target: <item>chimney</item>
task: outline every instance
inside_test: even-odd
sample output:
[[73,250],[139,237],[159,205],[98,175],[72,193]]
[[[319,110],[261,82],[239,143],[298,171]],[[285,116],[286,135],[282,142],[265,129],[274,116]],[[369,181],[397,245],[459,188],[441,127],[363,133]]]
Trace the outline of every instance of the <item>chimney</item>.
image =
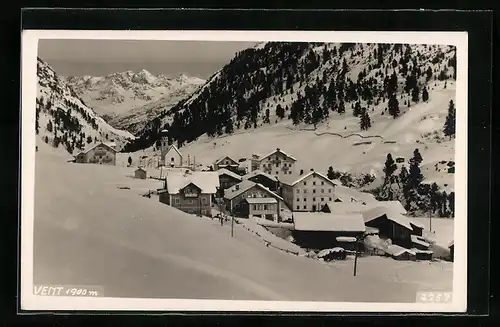
[[239,186],[237,183],[235,186],[236,191],[237,190],[239,190]]
[[303,169],[301,169],[299,175],[303,175],[304,172]]

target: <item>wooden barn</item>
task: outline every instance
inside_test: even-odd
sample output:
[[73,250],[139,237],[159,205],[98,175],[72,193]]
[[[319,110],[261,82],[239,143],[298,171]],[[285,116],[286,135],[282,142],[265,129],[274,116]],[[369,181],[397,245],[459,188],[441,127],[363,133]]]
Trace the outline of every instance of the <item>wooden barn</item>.
[[147,179],[147,170],[146,170],[142,167],[138,167],[135,171],[135,178],[140,179]]
[[333,214],[318,212],[293,212],[293,220],[294,228],[292,234],[296,243],[302,247],[312,249],[325,249],[337,247],[348,248],[354,248],[356,239],[362,236],[366,230],[361,214]]
[[378,207],[365,211],[362,213],[364,220],[366,226],[377,228],[381,237],[387,238],[391,239],[392,243],[408,249],[413,245],[411,237],[413,233],[413,229],[411,224],[409,218],[397,212],[386,207]]
[[278,185],[279,185],[277,177],[259,170],[255,170],[243,176],[243,178],[262,185],[270,189],[271,191],[276,192],[278,191]]

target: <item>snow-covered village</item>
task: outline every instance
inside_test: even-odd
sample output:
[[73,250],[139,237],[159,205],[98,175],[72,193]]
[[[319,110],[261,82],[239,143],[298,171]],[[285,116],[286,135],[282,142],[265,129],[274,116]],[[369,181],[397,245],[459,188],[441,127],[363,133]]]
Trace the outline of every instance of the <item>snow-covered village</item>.
[[[417,292],[452,292],[454,251],[455,182],[456,48],[448,45],[275,42],[229,44],[226,56],[206,71],[127,67],[110,72],[76,71],[50,58],[57,47],[71,48],[63,39],[40,42],[37,63],[38,88],[34,129],[36,134],[34,240],[34,284],[101,285],[106,297],[359,302],[415,302]],[[192,58],[225,46],[223,42],[199,42],[187,50],[177,41],[156,41],[170,44]]]

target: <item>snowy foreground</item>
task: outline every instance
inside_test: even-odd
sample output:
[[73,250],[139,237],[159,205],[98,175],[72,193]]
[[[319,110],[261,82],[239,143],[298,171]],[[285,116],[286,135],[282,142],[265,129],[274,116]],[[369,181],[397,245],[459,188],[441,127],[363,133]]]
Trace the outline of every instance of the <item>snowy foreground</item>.
[[[103,285],[105,296],[114,297],[281,300],[333,301],[414,302],[417,290],[452,290],[452,263],[402,262],[378,257],[360,258],[358,277],[352,277],[352,261],[328,263],[293,255],[268,247],[257,237],[239,225],[235,225],[234,238],[230,236],[230,223],[221,227],[216,220],[205,219],[186,214],[158,202],[156,197],[147,198],[140,196],[145,190],[160,187],[161,181],[132,179],[133,168],[66,163],[64,155],[42,145],[36,155],[34,243],[34,284]],[[126,185],[131,189],[120,189]]]

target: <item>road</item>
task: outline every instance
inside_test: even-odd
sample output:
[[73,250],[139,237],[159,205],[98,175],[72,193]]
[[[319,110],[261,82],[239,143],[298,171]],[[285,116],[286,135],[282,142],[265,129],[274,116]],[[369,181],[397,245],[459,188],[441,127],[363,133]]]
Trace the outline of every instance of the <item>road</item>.
[[158,202],[156,198],[143,198],[132,190],[117,189],[116,185],[126,183],[124,168],[65,163],[56,157],[39,151],[36,160],[34,242],[34,284],[101,285],[105,296],[112,297],[265,300],[414,302],[416,286],[409,283],[384,281],[375,277],[358,278],[318,261],[288,254],[265,246],[257,237],[235,224],[235,237],[231,238],[228,224],[222,227],[216,220],[205,219],[186,214]]

